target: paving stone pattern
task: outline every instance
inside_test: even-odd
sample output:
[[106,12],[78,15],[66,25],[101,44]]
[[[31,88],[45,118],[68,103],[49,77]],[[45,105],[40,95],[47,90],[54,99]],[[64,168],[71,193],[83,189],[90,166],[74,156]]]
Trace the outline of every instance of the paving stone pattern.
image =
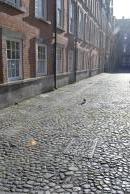
[[56,91],[40,95],[34,98],[25,101],[17,105],[1,110],[0,111],[0,188],[1,194],[9,193],[22,194],[26,193],[33,194],[130,194],[130,74],[101,74],[99,75],[59,89]]

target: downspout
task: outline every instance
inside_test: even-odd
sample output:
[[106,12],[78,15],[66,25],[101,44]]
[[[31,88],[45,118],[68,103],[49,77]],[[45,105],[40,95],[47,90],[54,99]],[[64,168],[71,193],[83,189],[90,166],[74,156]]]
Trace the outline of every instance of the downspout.
[[56,68],[56,55],[57,41],[57,5],[56,0],[55,0],[54,7],[54,63],[53,67],[54,77],[54,89],[57,89],[57,83]]
[[77,43],[78,29],[78,15],[77,17],[78,11],[78,5],[77,0],[76,0],[75,5],[75,30],[74,35],[75,33],[74,42],[75,55],[74,68],[74,82],[76,82],[76,78],[77,74],[76,76],[77,68]]
[[92,74],[91,69],[92,69],[91,66],[92,61],[91,60],[91,45],[92,47],[91,42],[90,38],[91,40],[91,34],[90,36],[91,32],[91,24],[90,22],[89,31],[89,76],[90,78]]

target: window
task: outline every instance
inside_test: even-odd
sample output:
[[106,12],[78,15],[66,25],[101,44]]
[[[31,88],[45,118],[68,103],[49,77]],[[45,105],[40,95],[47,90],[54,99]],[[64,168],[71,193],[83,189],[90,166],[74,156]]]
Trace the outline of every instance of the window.
[[7,40],[6,42],[7,54],[7,62],[8,74],[8,78],[9,80],[13,80],[20,79],[20,75],[21,61],[21,56],[20,41]]
[[93,41],[93,23],[91,19],[90,21],[90,41],[91,45]]
[[58,46],[56,50],[56,69],[57,73],[62,73],[63,71],[63,62],[64,60],[63,57],[64,59],[63,54],[64,49],[62,47]]
[[5,0],[4,2],[9,4],[15,7],[19,8],[21,3],[21,0]]
[[65,1],[61,0],[57,0],[57,27],[63,28],[64,24],[64,9],[63,2]]
[[73,72],[74,68],[74,51],[73,50],[69,50],[68,55],[68,72]]
[[35,16],[40,18],[47,19],[47,0],[35,0]]
[[37,49],[37,74],[40,75],[46,75],[47,73],[47,46],[43,44],[38,44]]
[[70,0],[69,13],[69,32],[74,33],[74,21],[75,23],[74,18],[74,1],[72,0]]
[[89,18],[87,14],[86,13],[85,22],[85,41],[89,41]]
[[81,9],[79,7],[79,25],[78,30],[79,34],[79,38],[83,39],[84,33],[84,15]]

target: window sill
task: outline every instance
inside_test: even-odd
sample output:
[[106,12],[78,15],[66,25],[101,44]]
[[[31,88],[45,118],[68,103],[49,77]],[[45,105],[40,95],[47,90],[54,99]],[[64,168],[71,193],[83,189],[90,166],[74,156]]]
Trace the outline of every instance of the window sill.
[[41,17],[35,16],[35,18],[45,23],[50,25],[51,23],[51,21],[49,21],[46,19]]
[[22,84],[26,84],[32,82],[39,81],[37,80],[42,80],[48,78],[54,79],[52,78],[55,76],[51,75],[45,75],[47,76],[36,77],[23,79],[12,81],[5,82],[0,84],[0,89],[4,87],[12,86]]
[[21,13],[27,12],[26,11],[25,7],[19,6],[21,7],[18,7],[14,5],[13,5],[10,3],[5,1],[7,0],[3,1],[5,0],[0,0],[0,4],[6,5],[8,7],[6,8],[11,8]]
[[80,69],[82,70],[77,70],[76,73],[84,73],[88,71],[88,69]]
[[14,77],[16,78],[12,78],[8,79],[8,83],[17,82],[15,81],[19,81],[23,78],[19,77]]
[[47,75],[47,73],[37,73],[36,76],[37,78],[40,77],[38,78],[42,77],[46,77]]

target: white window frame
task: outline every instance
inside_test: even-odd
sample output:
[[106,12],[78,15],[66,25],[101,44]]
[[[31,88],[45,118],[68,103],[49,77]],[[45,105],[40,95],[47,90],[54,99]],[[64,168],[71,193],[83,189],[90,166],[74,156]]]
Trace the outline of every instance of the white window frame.
[[[57,25],[57,27],[61,28],[62,30],[64,27],[64,0],[56,0],[56,3],[58,5],[58,2],[57,1],[61,1],[61,10],[60,8],[61,15],[60,13],[61,17],[57,17],[59,16],[58,13],[58,7],[56,9]],[[58,18],[60,22],[59,24],[58,22]]]
[[[46,20],[47,20],[47,0],[42,1],[44,0],[36,0],[35,1],[35,17],[40,18]],[[40,5],[40,2],[41,1],[41,3],[44,3],[44,5],[42,4],[43,8],[44,11],[42,11],[41,7],[42,8]],[[40,8],[41,10],[39,10]]]
[[[46,49],[48,49],[46,44],[38,43],[36,45],[36,76],[46,76],[47,75],[47,71],[48,59],[48,50]],[[39,67],[38,64],[39,66],[38,61],[39,63],[38,54],[38,47],[44,47],[45,49],[45,58],[46,56],[45,62],[46,60],[45,67],[45,71],[43,72],[38,72]]]
[[[22,53],[23,55],[22,50],[22,41],[18,39],[6,38],[6,54],[7,68],[7,77],[8,81],[14,81],[22,79]],[[20,55],[18,56],[20,56],[19,61],[19,76],[11,77],[8,76],[8,68],[9,70],[8,65],[8,61],[12,59],[8,59],[7,50],[8,50],[7,47],[7,41],[12,41],[10,42],[14,41],[12,42],[18,42],[20,47],[19,48]],[[16,60],[18,59],[13,59]]]

